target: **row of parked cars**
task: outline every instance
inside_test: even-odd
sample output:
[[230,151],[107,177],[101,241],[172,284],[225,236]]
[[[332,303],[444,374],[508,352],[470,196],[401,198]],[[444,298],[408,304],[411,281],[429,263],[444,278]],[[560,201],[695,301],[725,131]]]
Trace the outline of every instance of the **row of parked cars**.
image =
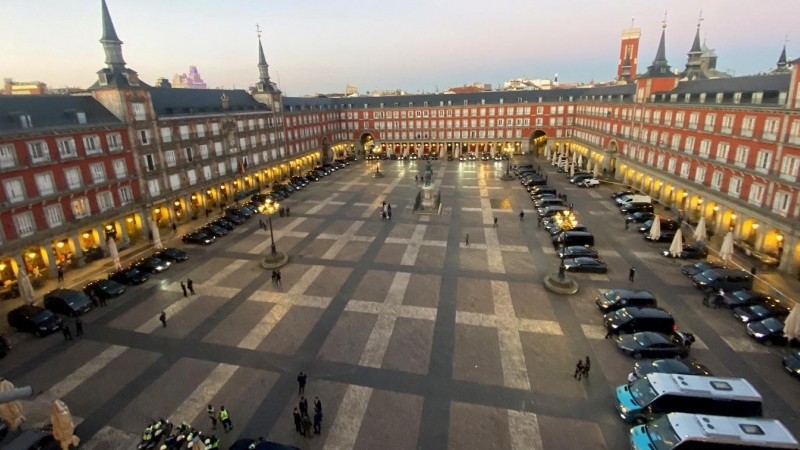
[[43,307],[32,305],[24,305],[9,312],[7,317],[9,325],[16,331],[30,333],[42,337],[58,331],[63,327],[62,317],[74,318],[87,313],[96,307],[99,299],[104,301],[124,295],[128,287],[138,285],[147,281],[151,275],[164,272],[173,264],[184,262],[190,257],[187,253],[176,248],[167,248],[157,251],[151,255],[130,263],[128,267],[109,273],[107,279],[100,279],[89,282],[80,291],[71,289],[59,288],[44,294]]

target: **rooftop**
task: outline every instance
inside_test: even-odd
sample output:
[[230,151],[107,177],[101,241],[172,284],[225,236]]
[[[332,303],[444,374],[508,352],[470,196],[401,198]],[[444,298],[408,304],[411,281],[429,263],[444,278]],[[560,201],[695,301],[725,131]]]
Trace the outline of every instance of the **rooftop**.
[[[26,133],[65,129],[74,129],[84,127],[109,126],[123,126],[122,122],[101,104],[92,97],[88,96],[0,96],[0,135]],[[23,116],[31,117],[29,123]]]

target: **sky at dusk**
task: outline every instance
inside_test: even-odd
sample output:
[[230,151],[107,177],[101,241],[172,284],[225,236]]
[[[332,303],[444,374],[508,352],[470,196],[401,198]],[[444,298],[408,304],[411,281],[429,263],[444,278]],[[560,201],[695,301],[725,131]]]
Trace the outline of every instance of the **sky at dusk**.
[[[621,30],[630,27],[632,16],[642,32],[639,56],[639,73],[652,62],[667,10],[667,58],[672,66],[683,69],[702,7],[704,20],[701,33],[719,57],[717,68],[741,75],[766,71],[774,66],[788,33],[788,56],[799,57],[800,37],[797,26],[800,4],[797,0],[768,0],[759,13],[753,13],[754,2],[738,0],[672,1],[650,0],[563,0],[546,2],[525,0],[383,0],[107,0],[128,67],[136,70],[144,81],[153,84],[157,78],[188,72],[188,65],[196,65],[209,87],[246,88],[258,79],[256,21],[263,30],[262,40],[272,79],[290,96],[344,91],[346,84],[356,85],[361,93],[375,89],[440,90],[477,81],[498,84],[513,77],[552,78],[558,72],[560,81],[610,80],[615,76]],[[99,40],[101,33],[101,0],[0,0],[0,77],[21,81],[40,80],[52,87],[88,87],[96,80],[95,72],[103,67],[104,55]]]

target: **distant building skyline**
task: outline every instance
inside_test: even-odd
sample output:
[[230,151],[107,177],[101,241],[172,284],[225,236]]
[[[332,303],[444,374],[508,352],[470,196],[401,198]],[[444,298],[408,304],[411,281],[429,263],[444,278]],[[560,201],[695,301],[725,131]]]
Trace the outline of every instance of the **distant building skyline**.
[[206,84],[200,75],[196,66],[190,64],[188,74],[185,73],[181,74],[175,74],[173,78],[172,85],[173,88],[198,89],[208,89]]
[[[109,6],[116,19],[119,34],[125,42],[127,61],[138,68],[141,79],[151,84],[170,72],[175,60],[183,60],[204,68],[204,76],[214,86],[247,88],[253,84],[251,53],[256,46],[255,22],[261,23],[266,56],[275,80],[288,95],[310,95],[316,92],[339,92],[350,83],[364,92],[378,90],[383,86],[396,86],[408,92],[441,90],[480,79],[495,86],[513,78],[546,79],[558,74],[569,82],[608,81],[617,77],[620,31],[631,27],[630,16],[636,17],[635,27],[641,29],[638,67],[647,67],[654,58],[665,9],[669,9],[666,54],[671,66],[683,69],[695,34],[701,6],[703,10],[702,39],[720,55],[720,70],[740,74],[767,72],[774,67],[788,34],[791,43],[798,4],[792,0],[774,0],[767,18],[739,14],[747,5],[741,1],[706,0],[702,5],[677,6],[673,3],[626,0],[601,5],[587,0],[572,0],[544,5],[529,14],[507,15],[507,10],[526,11],[531,7],[522,0],[507,0],[502,7],[486,10],[478,0],[459,1],[460,21],[441,21],[453,12],[454,2],[411,0],[367,6],[360,0],[343,0],[338,4],[276,3],[242,0],[234,8],[220,9],[212,0],[197,0],[191,9],[152,0],[133,2],[110,0]],[[32,4],[14,0],[0,4],[0,13],[5,17],[33,17],[36,27],[27,20],[9,20],[0,31],[0,77],[45,80],[49,85],[89,87],[101,55],[96,47],[100,29],[92,22],[100,7],[99,0],[65,0],[61,2]],[[46,29],[60,29],[75,23],[88,24],[59,35],[57,46]],[[366,33],[341,33],[342,29],[363,29],[366,22],[381,25]],[[409,33],[382,31],[407,28],[410,22],[421,32]]]

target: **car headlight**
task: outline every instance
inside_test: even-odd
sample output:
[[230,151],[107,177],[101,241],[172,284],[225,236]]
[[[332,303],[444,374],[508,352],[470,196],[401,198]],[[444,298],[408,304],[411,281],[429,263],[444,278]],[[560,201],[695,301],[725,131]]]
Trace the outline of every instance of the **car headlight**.
[[760,339],[761,338],[765,337],[767,335],[763,333],[756,333],[758,332],[754,333],[754,335],[755,337]]
[[48,328],[44,326],[40,326],[39,328],[38,326],[39,330],[43,331],[47,331]]

